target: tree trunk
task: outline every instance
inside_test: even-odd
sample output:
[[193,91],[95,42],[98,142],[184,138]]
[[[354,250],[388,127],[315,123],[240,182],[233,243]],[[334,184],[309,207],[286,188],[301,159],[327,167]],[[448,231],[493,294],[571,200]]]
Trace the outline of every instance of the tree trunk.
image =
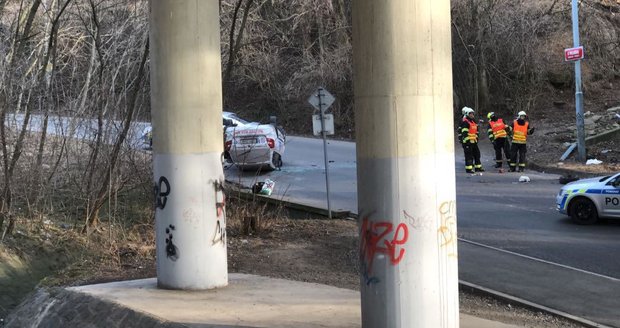
[[[97,10],[93,1],[90,1],[92,20],[95,29],[93,32],[93,44],[99,57],[98,81],[97,79],[98,92],[94,98],[97,108],[97,132],[94,144],[93,150],[90,155],[87,167],[88,176],[86,179],[86,186],[85,191],[88,196],[89,204],[91,200],[92,186],[94,182],[94,177],[97,170],[96,166],[103,140],[104,111],[103,100],[104,89],[103,76],[106,65],[103,57],[102,56],[99,22],[97,14]],[[84,96],[86,96],[89,90],[85,90]],[[87,217],[91,217],[91,214],[87,212]]]
[[107,182],[110,180],[112,172],[115,170],[122,145],[127,137],[134,114],[138,98],[138,94],[145,76],[145,67],[149,52],[149,41],[147,35],[143,54],[139,66],[134,85],[128,97],[128,105],[129,107],[123,122],[123,129],[115,143],[106,168],[99,191],[96,197],[92,202],[85,224],[82,230],[83,233],[88,233],[90,228],[96,226],[98,219],[98,212],[105,203],[107,196],[109,196]]
[[477,38],[476,42],[478,50],[477,76],[478,94],[478,106],[477,110],[479,115],[482,115],[488,111],[489,89],[488,84],[486,59],[484,51],[485,50],[484,41],[484,29],[480,25],[478,20],[477,33]]
[[[3,72],[3,85],[0,94],[1,101],[0,116],[0,141],[2,144],[2,152],[4,168],[4,186],[0,198],[0,213],[7,213],[2,217],[8,217],[9,221],[9,225],[7,228],[13,228],[14,224],[12,217],[10,213],[12,202],[12,197],[11,182],[12,178],[11,167],[12,158],[10,157],[7,143],[5,122],[6,120],[6,110],[11,102],[12,75],[10,70],[15,67],[15,61],[21,54],[24,45],[30,33],[35,15],[42,0],[35,0],[30,7],[26,16],[24,16],[24,12],[20,10],[18,22],[12,43],[12,50],[9,54],[7,60],[8,60],[7,71]],[[0,223],[0,231],[2,231],[4,223],[4,218]],[[25,20],[24,27],[20,34],[20,25]],[[7,229],[3,234],[7,232]]]
[[348,29],[349,23],[348,18],[346,12],[346,6],[344,0],[333,0],[334,4],[333,5],[337,8],[338,18],[340,21],[340,23],[336,25],[341,29],[339,33],[341,40],[341,44],[348,44],[350,41],[350,35],[348,34],[349,28]]
[[228,60],[224,76],[224,83],[225,87],[224,94],[226,97],[229,93],[231,82],[232,73],[235,65],[239,60],[239,52],[241,47],[241,43],[250,10],[253,0],[247,0],[244,10],[243,16],[240,24],[238,34],[237,32],[235,41],[235,33],[236,23],[238,16],[238,12],[243,1],[244,0],[239,0],[236,5],[233,15],[231,30],[229,36],[229,41],[230,43]]
[[[23,150],[23,146],[28,124],[31,116],[33,103],[31,95],[33,90],[40,88],[45,78],[46,69],[53,52],[54,52],[57,32],[60,19],[64,11],[72,0],[67,0],[63,6],[55,17],[51,27],[50,36],[44,56],[40,64],[37,76],[33,87],[29,90],[29,94],[26,105],[26,109],[21,130],[14,146],[14,150],[8,165],[8,174],[5,178],[5,199],[9,201],[6,208],[9,212],[9,222],[6,233],[11,234],[15,224],[14,219],[10,212],[11,189],[10,185],[12,182],[14,170],[21,156]],[[41,1],[35,0],[25,28],[24,35],[28,35],[32,25],[31,18],[34,19],[34,14]]]
[[235,54],[234,56],[235,46],[235,34],[236,24],[238,16],[239,10],[243,1],[244,0],[238,0],[235,6],[233,13],[229,35],[229,44],[228,59],[226,67],[224,74],[224,84],[228,84],[232,73],[232,69],[234,64],[234,60]]
[[[50,106],[46,105],[45,107],[43,124],[38,146],[36,162],[33,172],[33,186],[31,189],[33,199],[37,202],[42,189],[42,183],[41,179],[43,159],[43,155],[46,142],[49,119]],[[51,29],[49,35],[47,52],[51,58],[51,72],[45,72],[49,74],[46,78],[45,76],[47,82],[45,94],[52,98],[52,82],[56,68],[58,24],[59,15],[55,20],[50,19]]]
[[0,0],[0,17],[2,16],[4,12],[4,8],[6,4],[6,0]]

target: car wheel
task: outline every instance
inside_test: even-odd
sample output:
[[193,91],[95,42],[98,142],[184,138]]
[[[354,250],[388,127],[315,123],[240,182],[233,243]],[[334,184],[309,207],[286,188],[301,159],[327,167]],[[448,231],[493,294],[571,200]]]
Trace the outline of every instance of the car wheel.
[[273,170],[280,169],[282,165],[283,164],[281,155],[278,153],[274,152],[272,156],[272,159],[270,164],[269,165],[270,170]]
[[596,207],[592,201],[586,198],[581,197],[572,201],[570,207],[570,215],[573,220],[578,224],[586,225],[595,223],[598,219],[598,215]]

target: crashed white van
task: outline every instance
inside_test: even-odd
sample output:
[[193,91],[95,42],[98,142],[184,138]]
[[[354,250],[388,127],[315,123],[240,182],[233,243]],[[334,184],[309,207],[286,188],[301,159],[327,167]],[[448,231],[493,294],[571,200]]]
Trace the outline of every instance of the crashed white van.
[[[229,154],[230,158],[239,169],[264,168],[272,170],[279,169],[283,164],[282,159],[285,149],[286,136],[284,130],[276,125],[275,118],[272,118],[270,124],[262,124],[255,122],[248,122],[244,120],[237,122],[233,120],[224,120],[225,130],[225,151]],[[225,112],[224,117],[231,117],[231,112]]]

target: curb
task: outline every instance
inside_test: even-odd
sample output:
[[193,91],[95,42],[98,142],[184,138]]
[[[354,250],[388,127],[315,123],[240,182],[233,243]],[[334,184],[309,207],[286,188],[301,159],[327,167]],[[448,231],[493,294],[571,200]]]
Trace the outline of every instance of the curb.
[[507,294],[487,288],[461,280],[459,280],[459,290],[468,291],[468,292],[490,297],[496,299],[515,304],[520,306],[560,317],[585,326],[591,328],[612,328],[614,327],[605,325],[561,311],[532,302]]
[[570,175],[581,178],[580,179],[600,176],[605,174],[603,173],[590,173],[582,171],[570,169],[555,167],[540,165],[534,162],[528,160],[527,166],[532,169],[541,173],[548,173],[562,175]]
[[[325,209],[284,200],[280,198],[273,198],[269,196],[259,194],[255,194],[248,190],[250,189],[237,183],[226,180],[228,186],[228,190],[234,193],[234,195],[241,199],[252,201],[258,201],[272,205],[278,206],[282,206],[289,209],[306,212],[312,214],[318,215],[327,218],[328,216],[328,210]],[[355,215],[349,211],[336,211],[332,210],[332,219],[344,219],[349,218]]]

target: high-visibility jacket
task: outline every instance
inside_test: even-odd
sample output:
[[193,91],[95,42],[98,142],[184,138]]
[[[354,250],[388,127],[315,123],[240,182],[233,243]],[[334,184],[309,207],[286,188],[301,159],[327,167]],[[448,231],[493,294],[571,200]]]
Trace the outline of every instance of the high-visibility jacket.
[[529,125],[529,122],[525,121],[523,125],[520,125],[516,119],[513,124],[513,143],[524,144],[528,143],[527,142],[527,137]]
[[463,121],[460,126],[461,128],[461,139],[462,143],[477,143],[478,139],[478,127],[477,123],[466,118],[463,118]]
[[489,121],[490,129],[491,130],[489,134],[490,138],[492,134],[493,139],[501,138],[505,138],[507,135],[506,129],[506,125],[501,118],[500,118],[495,121]]

